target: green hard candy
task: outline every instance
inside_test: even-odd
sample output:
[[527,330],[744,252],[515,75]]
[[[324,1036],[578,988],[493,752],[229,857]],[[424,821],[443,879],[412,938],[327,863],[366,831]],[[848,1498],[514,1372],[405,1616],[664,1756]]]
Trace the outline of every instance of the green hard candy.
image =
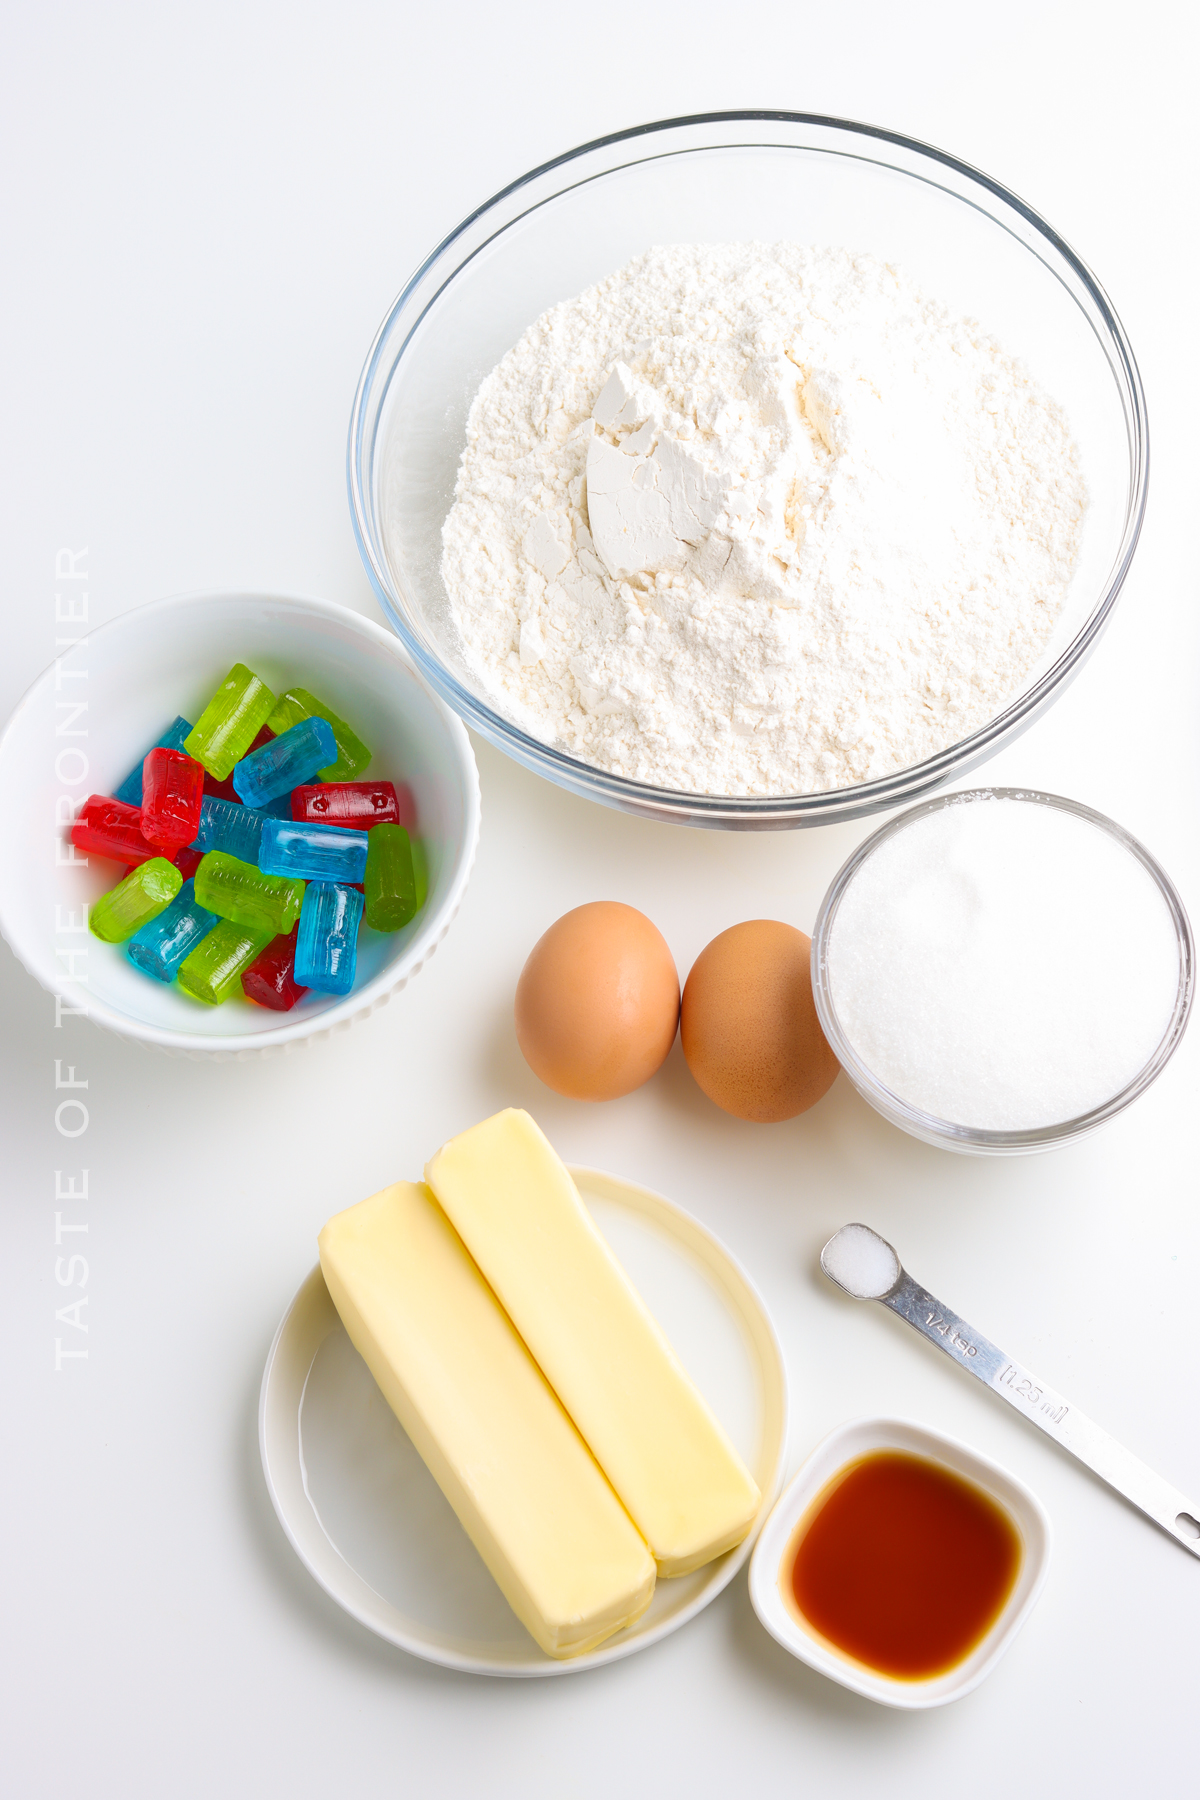
[[373,929],[383,932],[393,932],[400,929],[414,917],[418,906],[412,846],[406,829],[391,823],[381,823],[370,828],[367,839],[368,845],[364,885],[366,922]]
[[180,966],[177,977],[180,987],[192,997],[209,1005],[219,1005],[240,991],[240,977],[262,952],[275,934],[270,931],[255,931],[222,919],[188,955]]
[[223,781],[229,777],[235,764],[244,756],[276,705],[274,695],[248,667],[238,662],[231,670],[203,710],[197,723],[183,743],[185,753],[199,761],[215,779]]
[[111,943],[124,942],[163,911],[179,893],[184,878],[177,867],[163,857],[154,857],[133,869],[118,886],[106,894],[90,908],[88,922],[91,931],[103,941]]
[[272,936],[288,934],[300,915],[306,883],[301,879],[267,875],[256,866],[224,852],[214,850],[202,858],[195,875],[196,903],[221,918],[253,931],[266,931]]
[[413,861],[416,903],[418,912],[424,904],[428,893],[429,880],[428,861],[424,842],[419,836],[411,839],[411,848]]
[[308,691],[301,688],[292,688],[281,696],[266,721],[267,728],[278,736],[305,718],[314,717],[324,720],[333,730],[338,755],[335,763],[318,771],[321,780],[329,782],[344,782],[359,779],[365,772],[370,762],[372,753],[351,728],[320,700]]

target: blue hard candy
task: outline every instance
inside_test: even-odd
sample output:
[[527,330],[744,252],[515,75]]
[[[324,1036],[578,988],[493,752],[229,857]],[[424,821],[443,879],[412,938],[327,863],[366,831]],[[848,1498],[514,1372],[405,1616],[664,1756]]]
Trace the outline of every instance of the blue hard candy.
[[219,850],[242,861],[257,865],[262,831],[267,820],[264,813],[219,797],[207,795],[202,800],[199,833],[190,848],[207,854]]
[[145,925],[128,940],[127,952],[131,960],[144,972],[162,982],[172,981],[181,963],[218,922],[217,916],[195,902],[194,879],[188,879],[182,886],[177,896],[165,910]]
[[248,807],[258,807],[291,792],[292,788],[310,781],[320,769],[336,761],[337,748],[332,727],[323,719],[311,717],[302,720],[238,762],[231,773],[234,789]]
[[325,882],[355,884],[363,882],[367,861],[368,833],[323,824],[268,818],[264,823],[259,851],[259,865],[263,872]]
[[326,994],[343,995],[349,992],[355,979],[358,930],[363,910],[363,897],[352,887],[311,881],[305,892],[300,917],[293,977],[298,984]]

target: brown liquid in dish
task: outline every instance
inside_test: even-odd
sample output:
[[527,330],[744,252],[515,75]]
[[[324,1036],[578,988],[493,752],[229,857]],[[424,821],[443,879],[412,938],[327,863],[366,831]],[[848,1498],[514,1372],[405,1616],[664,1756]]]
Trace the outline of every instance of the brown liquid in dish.
[[926,1679],[955,1667],[980,1642],[1001,1611],[1012,1590],[1021,1561],[1020,1538],[1008,1514],[978,1486],[928,1458],[891,1450],[871,1453],[850,1464],[818,1498],[800,1526],[781,1571],[781,1584],[806,1622],[837,1649],[879,1672],[898,1679]]

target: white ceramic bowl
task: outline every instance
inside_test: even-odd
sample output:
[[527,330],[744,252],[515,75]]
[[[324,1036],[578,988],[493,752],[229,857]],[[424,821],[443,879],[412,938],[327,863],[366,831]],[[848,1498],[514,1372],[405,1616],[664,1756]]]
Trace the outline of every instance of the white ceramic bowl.
[[[816,1448],[781,1496],[762,1530],[751,1561],[749,1580],[751,1602],[763,1626],[793,1655],[844,1686],[882,1704],[909,1710],[936,1707],[963,1696],[981,1683],[1004,1654],[1040,1595],[1048,1570],[1051,1536],[1048,1517],[1034,1494],[1007,1471],[960,1442],[911,1421],[871,1418],[847,1422],[828,1435]],[[845,1465],[874,1450],[903,1450],[938,1462],[983,1488],[1009,1515],[1021,1538],[1021,1563],[1012,1592],[995,1622],[976,1648],[953,1669],[929,1679],[905,1680],[884,1675],[843,1654],[805,1623],[784,1597],[780,1580],[796,1528],[814,1500]]]
[[[0,738],[0,802],[8,851],[0,875],[0,932],[29,972],[45,987],[107,1029],[170,1052],[227,1058],[292,1047],[367,1016],[397,993],[432,955],[460,905],[476,852],[481,810],[476,765],[464,726],[426,684],[393,634],[346,608],[319,600],[246,593],[215,593],[166,598],[122,615],[65,652],[26,692]],[[357,985],[343,998],[312,993],[284,1014],[236,999],[211,1009],[142,974],[119,946],[104,944],[80,928],[81,910],[122,878],[121,865],[93,857],[84,866],[70,863],[69,825],[80,803],[93,793],[110,795],[177,714],[194,721],[230,666],[246,662],[278,693],[296,684],[311,689],[352,725],[373,751],[370,775],[409,783],[430,871],[427,901],[411,924],[396,934],[361,933]]]

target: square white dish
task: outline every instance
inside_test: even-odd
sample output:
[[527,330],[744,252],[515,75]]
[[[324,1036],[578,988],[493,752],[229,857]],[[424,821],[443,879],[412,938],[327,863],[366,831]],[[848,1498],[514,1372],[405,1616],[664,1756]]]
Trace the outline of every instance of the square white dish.
[[[750,1598],[760,1622],[785,1649],[823,1674],[867,1698],[895,1708],[915,1710],[944,1705],[976,1688],[997,1664],[1036,1603],[1048,1573],[1051,1539],[1050,1521],[1036,1496],[1009,1472],[961,1442],[912,1421],[866,1417],[842,1424],[819,1444],[786,1489],[762,1529],[750,1564]],[[798,1525],[815,1500],[846,1465],[877,1450],[897,1450],[928,1458],[981,1487],[1004,1511],[1018,1531],[1022,1560],[1011,1592],[989,1630],[961,1662],[941,1674],[921,1679],[901,1679],[878,1672],[837,1649],[803,1620],[785,1597],[781,1586]]]

